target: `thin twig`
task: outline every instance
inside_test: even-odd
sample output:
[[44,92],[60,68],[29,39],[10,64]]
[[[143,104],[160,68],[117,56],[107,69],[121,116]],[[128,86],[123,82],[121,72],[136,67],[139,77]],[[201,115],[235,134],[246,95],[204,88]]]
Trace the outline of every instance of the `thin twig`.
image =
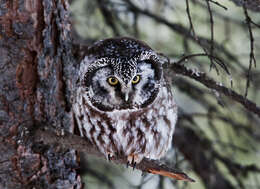
[[250,74],[251,74],[252,63],[254,63],[255,68],[256,66],[256,60],[254,54],[254,39],[251,26],[251,19],[248,14],[247,9],[244,4],[243,8],[246,21],[248,27],[250,38],[250,54],[249,65],[247,73],[247,78],[245,94],[244,96],[247,97],[248,93],[248,90],[250,86],[250,76],[251,78]]
[[189,7],[189,0],[186,0],[186,11],[187,13],[190,26],[190,30],[192,31],[192,34],[196,40],[198,39],[195,32],[192,21],[190,12]]
[[[211,27],[211,35],[210,52],[210,56],[208,56],[210,59],[210,63],[211,61],[210,69],[213,65],[216,71],[218,75],[219,73],[219,72],[217,68],[213,62],[212,58],[213,54],[214,44],[213,25],[213,21],[212,14],[211,10],[210,10],[208,1],[207,0],[208,6],[208,7],[211,17],[210,15],[211,24],[212,22]],[[192,20],[189,7],[189,0],[186,0],[186,11],[187,13],[190,26],[190,30],[192,31],[192,36],[193,34],[194,38],[202,48],[204,50],[205,54],[208,54],[207,49],[204,47],[203,46],[198,39],[197,35],[196,35]]]
[[[211,9],[209,2],[209,0],[206,0],[208,10],[210,18],[210,24],[211,32],[211,36],[210,51],[210,56],[211,54],[210,58],[210,62],[211,62],[210,68],[212,68],[213,65],[214,67],[213,59],[212,59],[214,48],[214,24],[213,17]],[[218,71],[217,72],[218,74]]]
[[228,8],[218,2],[211,0],[207,0],[212,3],[213,3],[222,8],[226,10],[228,10]]
[[206,56],[210,58],[216,62],[228,75],[231,75],[229,70],[228,69],[228,68],[224,62],[219,58],[209,54],[205,53],[198,53],[196,54],[192,54],[183,56],[176,62],[174,63],[178,64],[186,60],[187,59],[189,59],[195,57],[202,56]]
[[260,24],[258,24],[253,21],[252,20],[251,18],[250,21],[250,22],[257,27],[260,28]]

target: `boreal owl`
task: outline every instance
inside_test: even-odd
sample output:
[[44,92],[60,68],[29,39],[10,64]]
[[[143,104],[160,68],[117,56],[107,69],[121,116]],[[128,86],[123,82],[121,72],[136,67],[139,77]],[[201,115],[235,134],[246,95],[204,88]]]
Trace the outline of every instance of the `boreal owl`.
[[131,165],[135,165],[141,161],[144,157],[152,159],[158,159],[165,155],[171,144],[174,130],[177,118],[177,107],[173,98],[170,87],[165,78],[162,67],[162,62],[159,55],[146,44],[138,40],[126,37],[101,40],[89,47],[85,56],[80,63],[78,78],[78,86],[75,101],[73,104],[73,109],[78,127],[81,135],[88,138],[108,159],[116,155],[125,156]]

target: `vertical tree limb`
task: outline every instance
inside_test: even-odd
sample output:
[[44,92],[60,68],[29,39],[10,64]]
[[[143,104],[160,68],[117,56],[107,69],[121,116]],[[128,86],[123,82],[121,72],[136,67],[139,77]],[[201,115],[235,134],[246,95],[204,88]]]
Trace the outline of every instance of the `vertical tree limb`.
[[2,0],[0,8],[1,15],[0,20],[0,52],[1,56],[0,67],[0,147],[1,154],[0,159],[0,188],[60,188],[58,187],[67,188],[72,187],[81,189],[82,185],[80,178],[76,172],[77,163],[75,150],[63,151],[58,149],[53,146],[45,149],[33,148],[33,141],[28,135],[29,131],[35,127],[39,127],[44,123],[49,123],[50,127],[68,130],[71,126],[70,119],[70,105],[67,98],[72,86],[71,79],[66,83],[63,79],[73,75],[73,57],[71,53],[70,25],[68,18],[69,14],[67,0],[61,0],[53,1],[45,0]]

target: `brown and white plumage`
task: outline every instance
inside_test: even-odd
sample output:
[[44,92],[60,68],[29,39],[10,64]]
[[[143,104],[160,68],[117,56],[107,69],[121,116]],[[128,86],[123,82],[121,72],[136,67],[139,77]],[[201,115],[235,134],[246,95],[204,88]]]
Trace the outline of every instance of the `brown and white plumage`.
[[87,137],[105,156],[118,154],[127,156],[130,163],[139,163],[144,157],[154,159],[158,159],[163,156],[170,147],[177,117],[177,107],[175,103],[169,87],[163,75],[162,64],[159,59],[157,54],[147,45],[135,39],[125,38],[113,38],[100,41],[90,47],[87,54],[80,64],[78,89],[73,107],[74,112],[81,135]]

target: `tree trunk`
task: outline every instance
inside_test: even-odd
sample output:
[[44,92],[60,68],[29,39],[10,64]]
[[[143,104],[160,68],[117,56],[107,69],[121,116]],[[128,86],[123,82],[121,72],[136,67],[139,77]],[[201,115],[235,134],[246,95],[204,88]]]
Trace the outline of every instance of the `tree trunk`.
[[78,165],[75,150],[65,151],[54,146],[39,145],[34,143],[31,136],[33,131],[40,127],[53,127],[53,130],[63,130],[71,131],[71,106],[69,97],[72,86],[74,67],[76,62],[73,58],[71,50],[70,26],[69,19],[68,4],[66,0],[1,0],[0,11],[0,104],[0,188],[82,188],[80,177],[76,172]]

